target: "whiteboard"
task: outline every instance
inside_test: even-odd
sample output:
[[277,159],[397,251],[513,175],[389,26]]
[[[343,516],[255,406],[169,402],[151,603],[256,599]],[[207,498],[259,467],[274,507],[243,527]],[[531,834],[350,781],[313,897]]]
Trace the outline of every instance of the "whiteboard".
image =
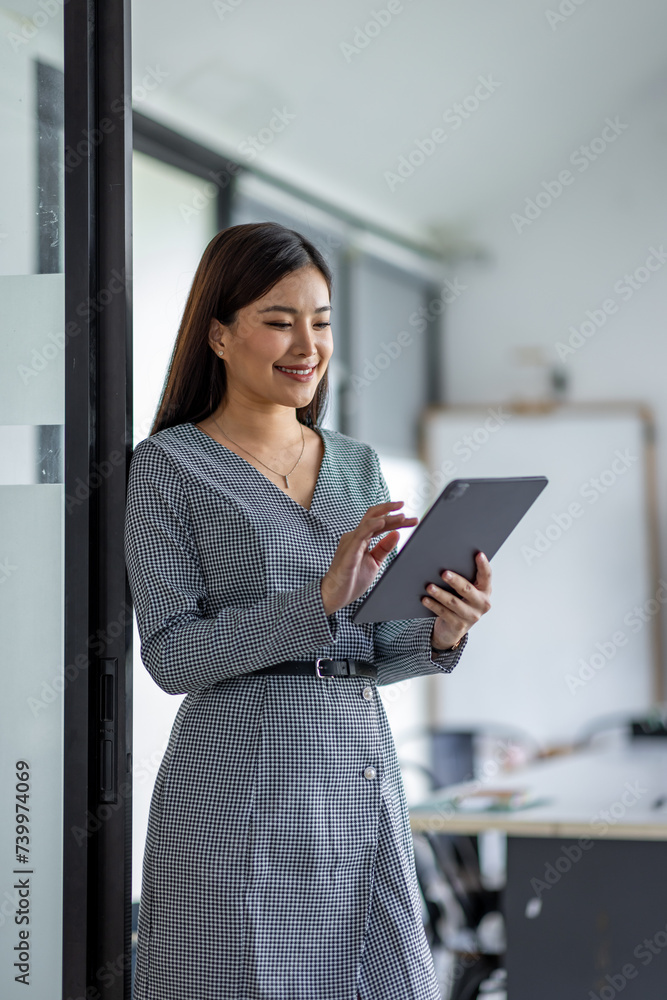
[[532,412],[499,405],[469,408],[432,408],[426,411],[421,426],[423,456],[434,497],[443,484],[456,477],[546,475],[550,482],[492,561],[492,608],[471,630],[468,645],[455,671],[437,686],[437,721],[451,727],[508,725],[530,732],[541,743],[572,739],[595,718],[614,713],[645,713],[658,691],[656,665],[660,610],[667,599],[667,582],[657,580],[653,569],[651,512],[653,503],[646,413],[638,407],[558,406],[550,410]]

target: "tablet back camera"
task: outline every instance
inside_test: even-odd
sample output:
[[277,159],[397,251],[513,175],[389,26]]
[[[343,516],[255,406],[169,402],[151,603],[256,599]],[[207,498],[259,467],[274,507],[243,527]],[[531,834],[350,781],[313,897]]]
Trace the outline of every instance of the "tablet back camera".
[[451,501],[456,500],[463,496],[468,489],[470,484],[466,482],[457,481],[452,484],[450,489],[446,493],[443,498],[444,500]]

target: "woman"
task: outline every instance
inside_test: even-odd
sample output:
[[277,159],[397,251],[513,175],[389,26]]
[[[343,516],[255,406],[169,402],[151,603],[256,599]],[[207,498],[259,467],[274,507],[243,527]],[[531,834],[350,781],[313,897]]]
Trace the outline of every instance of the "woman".
[[404,791],[391,734],[376,685],[454,668],[466,643],[468,630],[490,606],[490,565],[480,556],[475,586],[454,574],[451,581],[460,599],[437,587],[424,601],[434,617],[355,626],[350,617],[382,568],[395,558],[399,529],[418,521],[397,511],[403,502],[391,500],[373,447],[319,425],[327,395],[327,368],[333,349],[330,319],[331,273],[312,243],[276,223],[232,226],[210,241],[194,277],[154,426],[134,450],[130,471],[125,532],[126,563],[139,626],[142,660],[158,685],[169,694],[185,693],[154,787],[145,849],[134,1000],[408,1000],[436,1000],[440,996],[425,935]]

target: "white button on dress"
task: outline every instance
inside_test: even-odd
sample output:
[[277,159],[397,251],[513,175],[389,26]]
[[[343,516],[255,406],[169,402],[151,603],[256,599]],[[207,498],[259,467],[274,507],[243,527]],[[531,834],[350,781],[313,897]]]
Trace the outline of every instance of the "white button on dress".
[[371,766],[367,766],[364,771],[364,777],[369,780],[375,779],[376,775],[376,769]]
[[364,698],[368,701],[372,700],[373,696],[373,690],[369,685],[363,688],[362,694]]

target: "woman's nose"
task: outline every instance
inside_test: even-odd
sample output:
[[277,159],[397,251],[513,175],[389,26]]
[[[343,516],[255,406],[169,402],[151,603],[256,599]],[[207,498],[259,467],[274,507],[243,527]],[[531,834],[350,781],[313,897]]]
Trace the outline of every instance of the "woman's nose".
[[301,346],[312,353],[318,341],[319,331],[313,330],[308,321],[304,320],[295,324],[294,333],[294,340]]

